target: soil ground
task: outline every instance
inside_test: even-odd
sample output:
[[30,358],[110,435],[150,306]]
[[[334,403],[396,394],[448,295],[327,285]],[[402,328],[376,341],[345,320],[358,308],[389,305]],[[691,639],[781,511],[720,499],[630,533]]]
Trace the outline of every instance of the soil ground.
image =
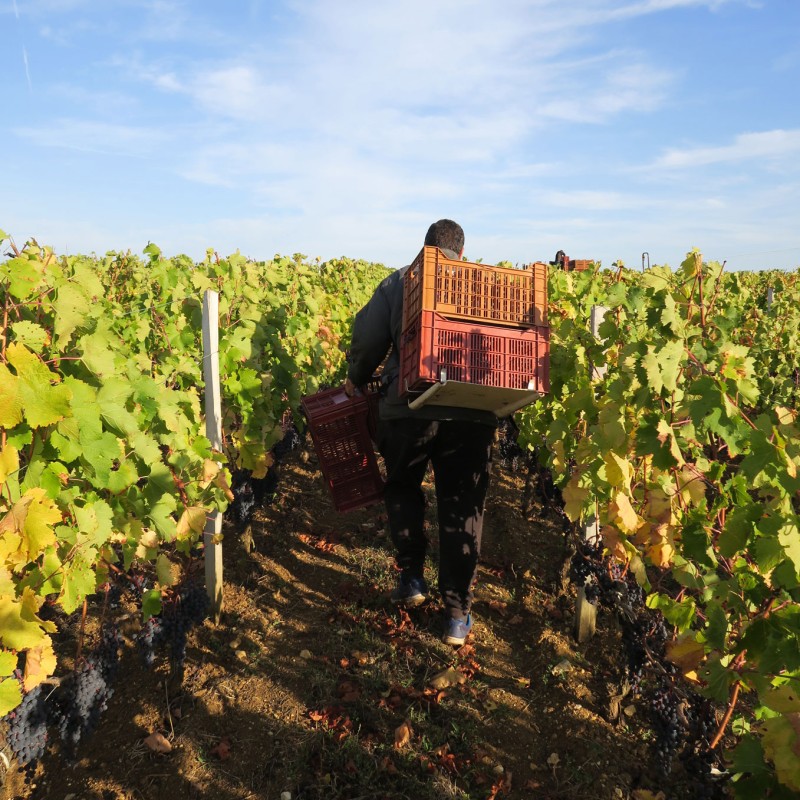
[[[459,650],[441,643],[441,607],[436,599],[406,613],[387,601],[396,575],[381,505],[343,515],[334,511],[311,450],[302,448],[289,454],[281,466],[276,494],[244,530],[228,524],[224,541],[224,610],[218,625],[209,620],[192,632],[182,681],[172,678],[166,656],[148,671],[141,663],[131,639],[137,616],[133,608],[115,693],[97,731],[82,743],[73,761],[52,748],[29,780],[12,765],[0,796],[16,800],[147,800],[191,798],[282,800],[392,800],[528,798],[547,800],[677,800],[694,796],[680,773],[665,778],[657,772],[646,705],[617,696],[624,662],[619,633],[611,616],[599,613],[597,636],[581,646],[573,638],[574,591],[562,585],[565,539],[558,512],[536,503],[523,515],[524,475],[496,465],[487,505],[482,560],[476,590],[474,634]],[[432,553],[426,577],[435,586],[436,531],[433,487],[427,482]],[[75,654],[80,619],[74,614],[59,646]],[[144,740],[159,731],[172,748],[168,754],[151,752]],[[90,647],[103,598],[95,598],[86,635]]]

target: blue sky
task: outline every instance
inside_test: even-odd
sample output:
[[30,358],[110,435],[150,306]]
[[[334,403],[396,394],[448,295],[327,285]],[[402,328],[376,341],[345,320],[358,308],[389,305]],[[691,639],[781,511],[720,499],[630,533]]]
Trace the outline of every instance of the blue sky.
[[467,231],[467,257],[488,262],[550,260],[556,251],[639,267],[646,251],[652,263],[677,264],[693,246],[736,269],[800,266],[800,0],[226,0],[0,0],[0,63],[4,100],[0,137],[4,179],[0,202],[0,227],[21,243],[30,236],[67,254],[142,249],[153,240],[168,254],[243,253],[256,259],[297,252],[324,259],[347,254],[401,267],[417,252],[428,223],[443,216],[457,219]]

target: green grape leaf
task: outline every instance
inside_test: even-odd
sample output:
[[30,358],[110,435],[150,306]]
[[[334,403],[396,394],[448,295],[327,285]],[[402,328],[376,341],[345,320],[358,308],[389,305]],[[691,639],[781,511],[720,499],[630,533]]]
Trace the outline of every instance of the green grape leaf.
[[0,282],[7,282],[9,294],[18,300],[25,300],[34,294],[42,279],[45,269],[45,265],[39,258],[25,255],[20,255],[0,264]]
[[60,603],[67,613],[71,613],[80,606],[86,596],[95,593],[97,586],[97,578],[90,562],[80,553],[74,556],[65,566]]
[[147,515],[164,541],[169,542],[173,541],[177,535],[177,526],[173,515],[177,507],[176,499],[170,494],[164,494],[157,503],[149,508]]
[[142,607],[143,617],[145,621],[151,617],[160,614],[162,609],[162,600],[161,591],[157,589],[152,589],[143,593],[142,598]]
[[135,417],[126,409],[125,404],[134,391],[131,384],[117,378],[111,378],[104,381],[103,385],[97,393],[97,402],[103,421],[118,434],[130,437],[135,435],[141,430]]
[[774,763],[778,779],[781,783],[795,791],[800,791],[800,713],[791,713],[762,721],[763,734],[762,741],[765,754]]
[[759,700],[769,708],[781,714],[795,714],[800,713],[800,694],[797,689],[790,684],[783,684],[759,695]]
[[117,469],[112,469],[108,476],[106,489],[113,494],[118,495],[137,482],[139,478],[138,472],[132,460],[128,459],[119,463]]
[[112,377],[116,370],[114,356],[111,346],[111,338],[108,330],[98,329],[94,333],[81,337],[78,341],[78,346],[82,353],[82,359],[87,368],[98,377],[107,379]]
[[156,570],[158,582],[161,586],[173,586],[176,582],[176,578],[175,569],[172,563],[166,555],[162,553],[157,557],[156,564]]
[[112,523],[113,519],[113,513],[111,508],[103,499],[88,503],[84,506],[74,508],[74,515],[83,540],[94,549],[98,549],[108,542],[113,533]]
[[761,510],[754,502],[745,506],[735,507],[727,517],[724,528],[718,540],[720,552],[725,558],[730,558],[745,548],[755,530],[755,524],[761,514]]
[[91,301],[84,291],[73,283],[67,283],[58,288],[56,298],[53,304],[55,314],[54,325],[54,331],[58,347],[61,351],[66,346],[75,330],[82,326],[86,322],[91,305]]
[[55,373],[50,371],[40,359],[20,344],[13,343],[7,347],[6,355],[16,372],[18,377],[19,395],[27,422],[33,428],[43,427],[59,421],[70,413],[71,390],[65,385],[57,385],[61,378]]
[[16,342],[25,346],[32,351],[36,353],[40,353],[50,341],[50,334],[41,326],[32,322],[23,320],[12,324],[10,327]]

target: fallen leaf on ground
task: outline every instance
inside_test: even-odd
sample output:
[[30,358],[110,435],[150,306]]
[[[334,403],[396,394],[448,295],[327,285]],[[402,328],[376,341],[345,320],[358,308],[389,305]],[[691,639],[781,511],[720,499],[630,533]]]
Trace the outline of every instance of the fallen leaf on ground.
[[438,673],[429,681],[429,685],[435,689],[442,689],[457,685],[464,683],[466,679],[464,675],[453,667],[450,667]]
[[394,745],[395,749],[401,749],[410,743],[413,733],[410,723],[406,720],[395,730]]
[[171,743],[159,732],[155,732],[144,739],[144,744],[153,752],[163,754],[170,753],[172,749]]
[[488,602],[488,606],[493,610],[504,616],[507,614],[507,603],[500,601],[492,600]]
[[226,760],[230,757],[231,751],[231,746],[230,742],[227,738],[223,738],[209,753],[222,761]]

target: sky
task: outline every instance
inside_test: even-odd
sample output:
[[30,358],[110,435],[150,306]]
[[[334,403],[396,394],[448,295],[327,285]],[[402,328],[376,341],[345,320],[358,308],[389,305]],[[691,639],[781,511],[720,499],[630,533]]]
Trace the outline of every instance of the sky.
[[402,267],[418,252],[428,225],[439,218],[456,219],[466,230],[466,258],[487,263],[550,261],[556,252],[639,268],[645,263],[678,265],[692,247],[732,269],[797,268],[800,264],[800,0],[216,0],[0,0],[0,74],[2,82],[0,225],[20,245],[31,238],[64,254],[141,251],[152,241],[167,255],[241,252],[256,260],[297,253],[324,260],[345,255]]

